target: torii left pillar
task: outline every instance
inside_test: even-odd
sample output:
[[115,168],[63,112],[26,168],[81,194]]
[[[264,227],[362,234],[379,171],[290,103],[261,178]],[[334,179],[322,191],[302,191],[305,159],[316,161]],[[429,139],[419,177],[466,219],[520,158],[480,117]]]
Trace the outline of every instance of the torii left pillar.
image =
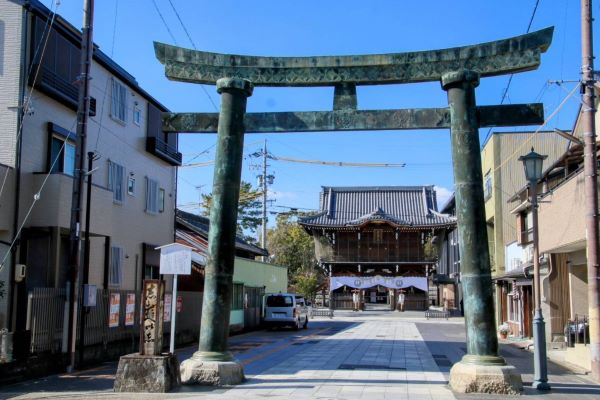
[[192,357],[181,364],[181,382],[187,384],[214,385],[218,386],[240,384],[244,379],[243,365],[228,351],[228,342],[233,278],[238,205],[242,164],[244,132],[244,118],[246,110],[247,98],[252,95],[253,86],[249,80],[231,78],[222,78],[217,81],[217,90],[221,97],[221,107],[218,124],[218,140],[213,183],[213,196],[210,214],[210,226],[208,248],[208,258],[205,270],[205,278],[200,335],[199,349]]

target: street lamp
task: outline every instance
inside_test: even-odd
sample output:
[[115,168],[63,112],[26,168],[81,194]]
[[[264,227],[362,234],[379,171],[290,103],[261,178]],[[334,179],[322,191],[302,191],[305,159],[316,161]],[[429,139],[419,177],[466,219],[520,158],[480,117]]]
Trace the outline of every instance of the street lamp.
[[533,321],[534,335],[534,378],[532,386],[538,390],[550,390],[550,385],[548,384],[547,371],[546,341],[545,336],[545,325],[542,313],[541,306],[539,251],[538,222],[537,183],[541,178],[543,161],[547,156],[536,153],[532,147],[531,152],[525,156],[521,156],[518,160],[523,162],[526,178],[529,183],[529,193],[531,206],[533,238],[534,297],[534,302],[535,312]]

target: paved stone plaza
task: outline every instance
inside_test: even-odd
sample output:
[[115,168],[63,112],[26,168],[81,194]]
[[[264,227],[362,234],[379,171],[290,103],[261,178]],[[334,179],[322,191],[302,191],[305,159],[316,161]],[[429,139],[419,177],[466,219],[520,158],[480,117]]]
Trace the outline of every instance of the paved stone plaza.
[[[457,318],[447,320],[425,320],[422,313],[383,312],[337,312],[334,319],[318,319],[311,322],[308,330],[295,331],[285,330],[255,332],[236,336],[231,339],[231,349],[245,366],[247,381],[242,385],[232,388],[183,387],[179,392],[166,394],[114,394],[112,388],[117,363],[109,363],[93,369],[69,375],[59,375],[2,388],[0,399],[185,399],[189,398],[216,399],[262,398],[267,399],[427,399],[436,400],[455,399],[506,398],[506,396],[454,395],[447,387],[448,374],[451,364],[459,360],[465,352],[463,319]],[[600,397],[600,385],[595,385],[583,374],[577,374],[550,362],[550,381],[554,390],[543,398],[558,399],[595,399]],[[532,361],[530,353],[511,345],[503,345],[501,354],[521,371],[526,386],[532,380]],[[190,347],[177,352],[181,359],[189,358],[195,347]],[[533,390],[526,388],[524,395],[540,395]]]

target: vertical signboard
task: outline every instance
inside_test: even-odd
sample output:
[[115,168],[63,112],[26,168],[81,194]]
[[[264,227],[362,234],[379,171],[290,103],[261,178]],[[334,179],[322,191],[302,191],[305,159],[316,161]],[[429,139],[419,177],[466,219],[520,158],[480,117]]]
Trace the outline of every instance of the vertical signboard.
[[170,322],[171,320],[172,297],[172,294],[165,294],[164,299],[164,305],[163,314],[164,322]]
[[109,299],[110,303],[109,310],[109,324],[108,324],[110,328],[117,327],[119,326],[120,308],[120,293],[110,293]]

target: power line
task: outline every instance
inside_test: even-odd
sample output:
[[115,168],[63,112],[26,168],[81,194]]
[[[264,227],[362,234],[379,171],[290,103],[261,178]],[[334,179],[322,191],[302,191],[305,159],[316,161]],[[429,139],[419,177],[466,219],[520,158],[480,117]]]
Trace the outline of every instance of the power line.
[[117,24],[118,10],[119,0],[115,0],[114,17],[111,48],[110,57],[113,58],[115,42]]
[[172,1],[173,0],[168,0],[178,20],[181,25],[191,44],[195,51],[196,50],[197,50],[196,46],[180,16]]
[[[53,0],[50,9],[55,4],[56,6],[50,20],[46,19],[46,23],[41,38],[43,39],[46,34],[45,40],[40,40],[34,53],[33,58],[35,61],[43,41],[43,48],[39,60],[43,59],[48,43],[53,24],[54,24],[57,11],[61,4],[60,1],[54,2]],[[19,129],[16,136],[15,143],[18,143],[23,131],[23,123],[26,113],[30,108],[33,91],[42,65],[41,61],[37,66],[28,96],[26,96],[24,104],[20,104],[21,113]],[[10,168],[7,168],[3,179],[2,185],[0,187],[0,200],[4,189]],[[31,63],[27,72],[27,78],[30,76],[35,64]]]
[[397,164],[387,163],[371,163],[349,162],[328,161],[314,160],[308,160],[296,159],[284,157],[269,155],[268,159],[269,158],[275,161],[281,161],[295,163],[300,163],[307,164],[328,166],[347,167],[364,167],[387,168],[401,168],[407,165],[404,163]]
[[77,123],[77,119],[75,119],[72,124],[69,130],[66,138],[63,142],[61,149],[57,153],[56,157],[52,162],[42,182],[38,191],[34,194],[32,203],[28,210],[9,247],[5,255],[0,264],[0,271],[2,270],[8,257],[11,253],[11,251],[14,246],[34,207],[37,202],[41,197],[42,192],[55,166],[58,161],[62,156],[67,142],[71,135],[72,131]]
[[[172,0],[168,0],[180,24],[195,51],[197,48],[188,30],[174,4]],[[218,108],[210,95],[204,85],[200,85],[201,88],[209,100],[209,101],[215,110],[218,111]],[[166,26],[166,24],[164,19],[161,14],[161,18]],[[175,45],[177,43],[174,38]],[[155,2],[155,6],[158,10],[158,9]]]
[[152,0],[153,5],[165,27],[174,43],[176,44],[174,45],[178,45],[177,41],[171,30],[166,22],[163,15],[160,10],[156,2],[156,0]]
[[[501,98],[500,105],[502,105],[507,97],[509,89],[511,85],[514,75],[515,74],[510,74],[507,84],[504,90]],[[533,11],[528,24],[527,28],[526,33],[529,33],[535,16],[537,11],[540,0],[536,0]],[[492,130],[490,126],[486,135],[484,142],[487,141]]]
[[580,86],[578,83],[568,94],[559,105],[529,137],[529,138],[521,143],[512,154],[505,158],[501,164],[494,168],[494,172],[500,168],[508,162],[512,160],[515,155],[522,150],[522,148],[528,144],[533,138],[536,134],[542,130],[542,128],[546,126],[550,120],[556,116],[556,115]]

